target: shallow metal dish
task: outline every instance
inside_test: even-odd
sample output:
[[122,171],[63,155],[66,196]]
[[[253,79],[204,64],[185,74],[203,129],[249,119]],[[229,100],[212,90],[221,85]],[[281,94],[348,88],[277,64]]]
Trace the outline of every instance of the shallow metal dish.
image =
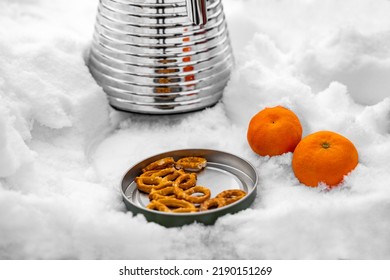
[[[135,165],[127,171],[122,180],[121,189],[124,202],[128,210],[136,214],[143,214],[148,221],[157,223],[167,227],[175,227],[198,222],[208,225],[212,225],[220,217],[226,214],[231,214],[247,208],[251,205],[256,196],[256,191],[258,183],[258,175],[255,168],[247,161],[239,157],[232,154],[220,151],[204,149],[188,149],[167,152],[150,157]],[[247,192],[246,196],[240,200],[227,206],[202,212],[190,213],[169,213],[146,209],[146,206],[149,202],[148,196],[138,190],[134,179],[141,174],[143,168],[152,162],[165,157],[172,157],[176,160],[188,156],[200,156],[207,159],[207,167],[198,174],[197,184],[207,187],[211,190],[211,197],[215,197],[218,193],[228,189],[241,189]]]

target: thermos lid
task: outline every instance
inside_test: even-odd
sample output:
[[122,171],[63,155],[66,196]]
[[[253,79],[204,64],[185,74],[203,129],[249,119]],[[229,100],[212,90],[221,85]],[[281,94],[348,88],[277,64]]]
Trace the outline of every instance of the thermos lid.
[[[132,166],[124,175],[121,184],[121,189],[122,197],[127,209],[134,214],[139,214],[144,216],[148,221],[157,223],[166,227],[178,227],[193,223],[201,223],[207,225],[213,225],[219,217],[237,212],[249,208],[255,199],[259,182],[259,176],[256,169],[246,160],[236,155],[221,151],[206,149],[186,149],[170,151],[152,156]],[[189,156],[204,157],[207,161],[207,167],[197,175],[198,184],[210,188],[212,198],[223,190],[232,189],[239,189],[245,191],[247,195],[235,202],[224,207],[199,212],[185,213],[162,212],[148,209],[146,206],[150,203],[148,195],[139,191],[135,181],[136,177],[142,173],[142,169],[157,160],[168,157],[172,157],[176,160]]]

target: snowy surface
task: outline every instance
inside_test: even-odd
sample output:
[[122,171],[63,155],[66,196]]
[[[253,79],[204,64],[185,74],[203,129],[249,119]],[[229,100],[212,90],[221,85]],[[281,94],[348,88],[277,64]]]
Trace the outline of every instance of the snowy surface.
[[[223,0],[236,59],[236,66],[222,102],[213,108],[187,115],[156,118],[117,112],[109,107],[102,91],[96,84],[84,64],[92,34],[98,0],[1,0],[0,8],[0,259],[390,259],[390,97],[390,1],[348,0],[341,1],[283,0]],[[257,199],[250,209],[220,218],[214,226],[191,225],[180,228],[167,229],[126,211],[120,195],[119,186],[122,174],[133,164],[156,153],[183,148],[211,148],[236,154],[249,160],[258,170],[261,177]],[[329,192],[324,187],[308,188],[298,183],[291,170],[292,153],[272,158],[254,155],[246,141],[246,129],[251,116],[265,107],[283,105],[293,110],[301,120],[305,135],[323,129],[339,132],[353,141],[359,152],[359,164],[340,186]]]

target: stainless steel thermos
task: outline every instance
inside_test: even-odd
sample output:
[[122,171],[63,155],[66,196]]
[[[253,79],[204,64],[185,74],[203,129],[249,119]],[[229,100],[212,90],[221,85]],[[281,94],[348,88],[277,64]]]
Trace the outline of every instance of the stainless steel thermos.
[[197,110],[213,105],[222,97],[223,90],[227,83],[229,78],[233,60],[226,22],[221,0],[100,0],[98,8],[93,41],[91,46],[88,65],[93,77],[106,93],[110,104],[115,108],[126,111],[151,114],[168,114],[186,112]]

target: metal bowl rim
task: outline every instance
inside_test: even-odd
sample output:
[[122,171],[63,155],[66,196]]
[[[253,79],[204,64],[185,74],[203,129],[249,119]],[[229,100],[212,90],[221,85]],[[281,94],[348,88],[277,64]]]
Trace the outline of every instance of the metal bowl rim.
[[[142,212],[145,211],[152,214],[156,214],[168,217],[186,217],[184,216],[193,217],[209,215],[220,212],[222,208],[224,210],[229,208],[233,208],[235,205],[239,204],[248,197],[250,197],[252,193],[256,191],[259,183],[259,176],[257,171],[255,167],[247,160],[234,154],[227,152],[218,150],[210,149],[195,149],[187,149],[173,150],[153,155],[138,162],[126,171],[122,177],[121,184],[121,192],[123,199],[124,199]],[[256,178],[252,189],[248,193],[245,197],[233,203],[223,207],[202,212],[182,213],[156,212],[158,211],[148,209],[144,207],[140,207],[132,202],[127,198],[123,189],[123,181],[126,176],[133,168],[142,163],[152,158],[161,156],[162,157],[168,156],[173,153],[184,152],[195,152],[200,151],[217,153],[224,154],[235,157],[246,163],[254,172]]]

